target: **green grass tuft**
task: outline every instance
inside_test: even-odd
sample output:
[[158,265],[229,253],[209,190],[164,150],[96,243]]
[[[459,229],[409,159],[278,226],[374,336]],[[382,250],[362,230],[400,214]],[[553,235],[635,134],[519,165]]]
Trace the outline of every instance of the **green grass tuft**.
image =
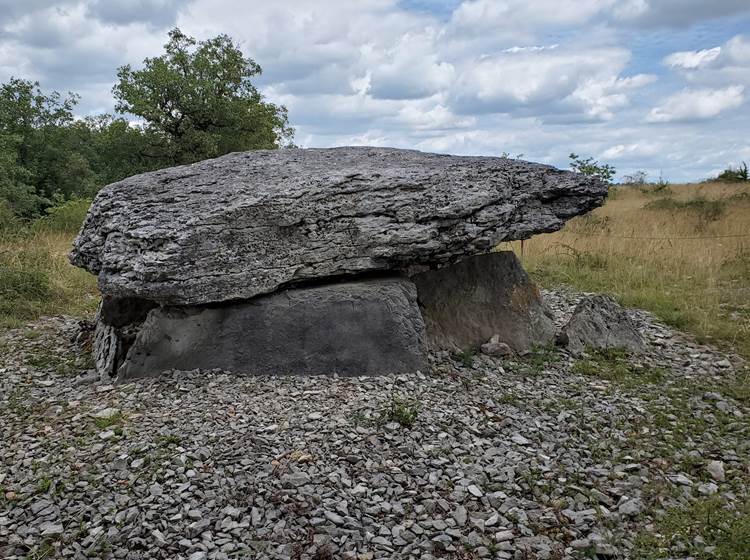
[[473,366],[474,356],[472,352],[468,351],[462,351],[460,352],[456,352],[452,354],[452,358],[459,363],[465,368],[472,368]]
[[124,419],[123,415],[120,411],[110,416],[97,418],[94,418],[94,424],[100,429],[105,429],[114,426],[120,426]]
[[[637,540],[632,558],[636,560],[653,560],[680,557],[691,557],[697,560],[747,560],[750,549],[750,503],[739,510],[728,509],[718,495],[707,498],[701,499],[689,505],[670,509],[658,520],[654,529],[641,534]],[[700,537],[701,541],[696,541],[696,537]]]
[[644,367],[637,367],[630,363],[626,352],[621,349],[588,349],[589,357],[576,362],[573,367],[573,372],[584,375],[606,380],[626,388],[636,387],[641,385],[662,383],[665,372],[662,368]]

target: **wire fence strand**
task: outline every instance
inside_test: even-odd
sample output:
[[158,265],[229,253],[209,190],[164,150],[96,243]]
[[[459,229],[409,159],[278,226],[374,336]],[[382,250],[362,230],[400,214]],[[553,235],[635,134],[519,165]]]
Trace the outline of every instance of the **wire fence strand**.
[[600,234],[590,234],[578,232],[562,231],[559,234],[586,237],[607,238],[620,239],[643,240],[661,240],[665,241],[680,240],[698,240],[717,239],[740,238],[750,238],[750,234],[736,234],[709,236],[681,236],[663,237],[641,236],[624,236]]

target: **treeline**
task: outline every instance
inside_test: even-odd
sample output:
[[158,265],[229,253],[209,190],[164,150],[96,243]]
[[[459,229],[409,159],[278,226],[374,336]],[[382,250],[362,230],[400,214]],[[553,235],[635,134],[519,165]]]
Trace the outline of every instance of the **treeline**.
[[261,73],[260,65],[247,58],[226,34],[200,43],[174,28],[161,56],[146,59],[139,70],[125,65],[117,71],[118,81],[113,89],[116,113],[83,118],[74,115],[79,98],[76,94],[45,93],[36,82],[14,78],[0,86],[0,220],[29,220],[46,214],[54,207],[71,200],[91,197],[104,185],[138,173],[219,156],[234,151],[277,148],[291,143],[293,135],[285,108],[266,101],[250,80]]

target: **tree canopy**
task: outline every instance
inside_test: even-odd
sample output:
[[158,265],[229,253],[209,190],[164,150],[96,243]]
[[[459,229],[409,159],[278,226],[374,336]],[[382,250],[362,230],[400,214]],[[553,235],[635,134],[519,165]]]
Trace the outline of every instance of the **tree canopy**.
[[119,82],[113,89],[119,112],[136,115],[145,121],[145,127],[158,141],[151,146],[153,152],[148,156],[166,160],[173,164],[189,163],[235,151],[277,148],[291,137],[286,108],[265,101],[250,79],[261,73],[261,68],[253,59],[247,58],[227,35],[199,42],[174,28],[169,35],[163,56],[145,59],[143,69],[135,70],[129,65],[121,67],[118,72]]
[[279,148],[290,144],[293,136],[286,108],[266,101],[251,81],[261,74],[261,68],[253,59],[246,57],[230,37],[223,35],[200,42],[173,28],[161,56],[145,59],[140,70],[126,64],[117,71],[118,81],[113,90],[116,114],[81,117],[74,115],[79,99],[76,94],[44,93],[37,82],[16,78],[0,85],[0,217],[8,212],[23,218],[34,218],[58,202],[91,196],[102,186],[134,174],[178,164],[189,163],[235,151]]

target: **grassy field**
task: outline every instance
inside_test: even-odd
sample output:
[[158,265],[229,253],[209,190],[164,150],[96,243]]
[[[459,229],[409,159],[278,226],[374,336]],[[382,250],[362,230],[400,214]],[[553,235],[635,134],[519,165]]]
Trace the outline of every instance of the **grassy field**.
[[750,186],[736,183],[705,183],[701,184],[641,187],[625,186],[613,188],[605,205],[589,214],[572,220],[559,232],[537,236],[527,241],[507,244],[521,256],[525,267],[542,286],[567,285],[579,290],[610,293],[624,305],[650,310],[668,324],[693,334],[700,340],[732,348],[750,359]]
[[91,315],[95,311],[99,297],[94,276],[69,264],[67,256],[73,239],[77,233],[88,206],[88,201],[77,201],[67,204],[51,215],[32,224],[22,225],[0,221],[0,327],[16,326],[44,315],[65,314],[79,316]]
[[[694,334],[698,339],[732,347],[750,359],[750,185],[726,183],[706,183],[690,185],[615,187],[603,207],[587,215],[573,220],[560,232],[537,236],[523,243],[508,244],[520,255],[530,273],[544,286],[567,285],[580,290],[611,293],[624,305],[649,309],[667,323]],[[50,216],[23,228],[7,225],[0,229],[0,325],[16,325],[44,314],[88,315],[94,311],[98,296],[94,276],[68,265],[67,252],[85,214],[87,201],[78,201],[66,205]]]

